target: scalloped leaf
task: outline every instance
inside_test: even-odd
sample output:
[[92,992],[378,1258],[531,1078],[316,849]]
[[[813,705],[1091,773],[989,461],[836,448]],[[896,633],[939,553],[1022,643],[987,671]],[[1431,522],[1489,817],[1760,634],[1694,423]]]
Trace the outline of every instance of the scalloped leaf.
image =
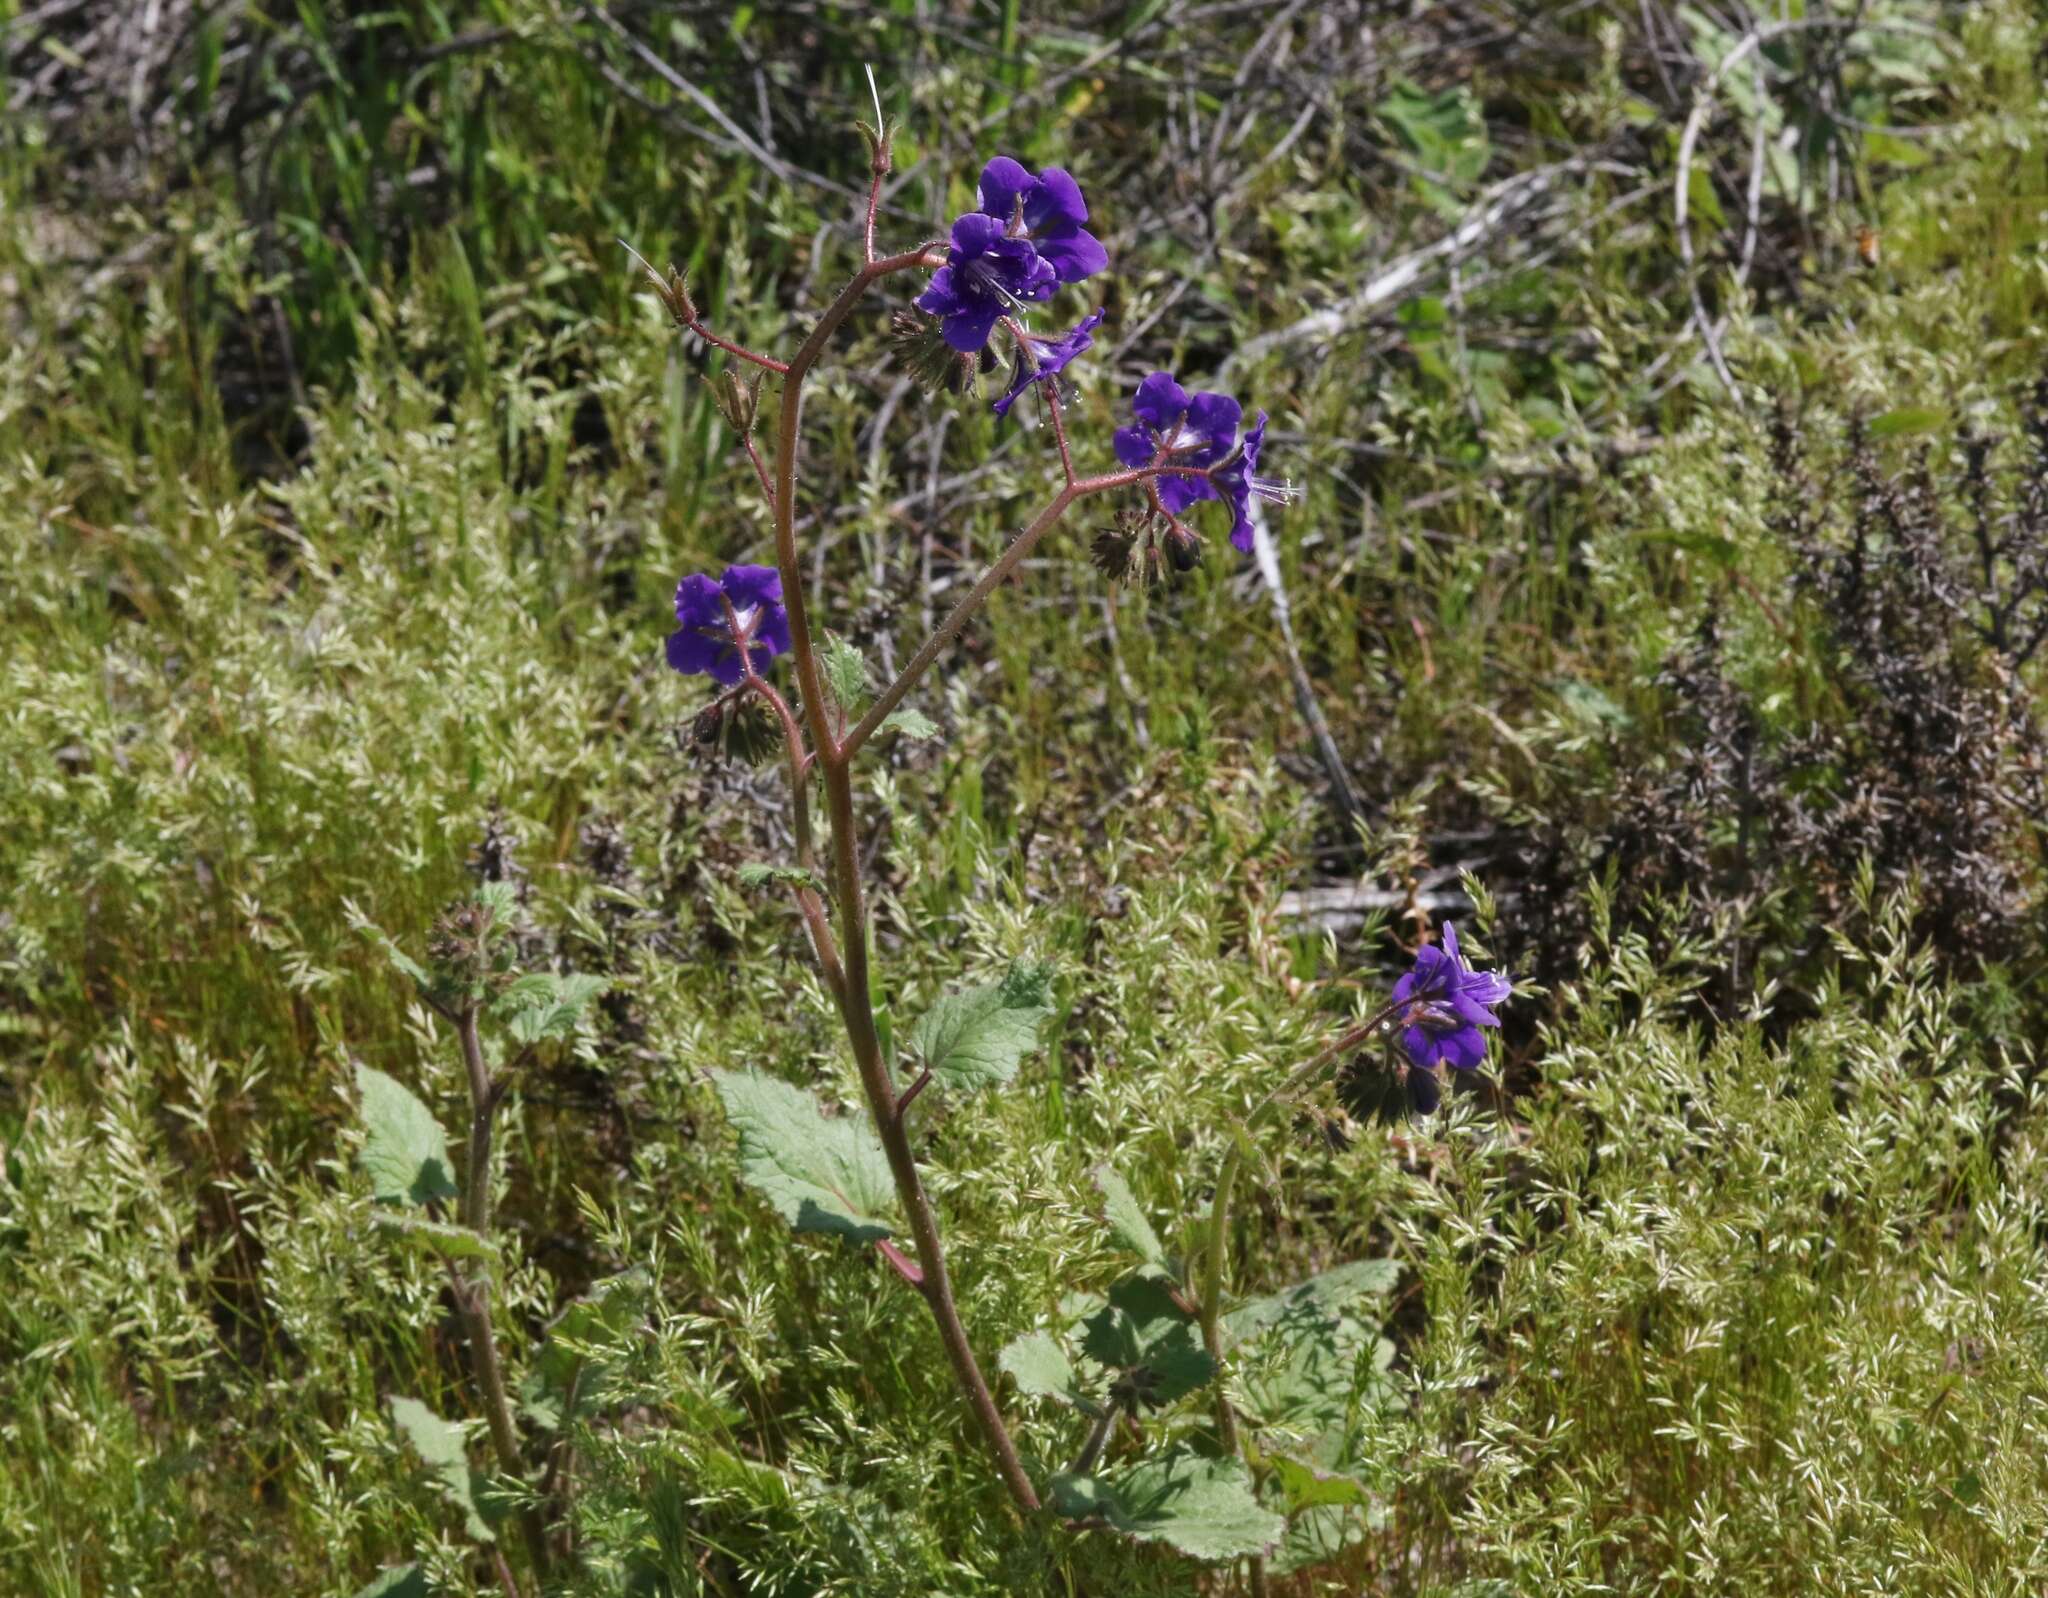
[[865,1122],[849,1117],[828,1117],[814,1097],[798,1087],[755,1071],[714,1071],[709,1074],[738,1138],[741,1175],[798,1231],[839,1235],[864,1244],[892,1236],[894,1227],[877,1216],[897,1203],[893,1181],[881,1144]]

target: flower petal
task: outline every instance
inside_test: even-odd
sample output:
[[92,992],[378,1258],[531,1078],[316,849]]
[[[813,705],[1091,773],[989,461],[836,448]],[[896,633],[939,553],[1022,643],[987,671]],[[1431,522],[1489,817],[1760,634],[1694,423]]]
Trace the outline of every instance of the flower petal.
[[1157,488],[1161,502],[1172,515],[1179,516],[1198,502],[1218,498],[1216,489],[1205,477],[1166,475],[1157,479]]
[[1439,1034],[1421,1026],[1412,1026],[1405,1029],[1402,1035],[1402,1043],[1415,1065],[1425,1068],[1435,1065],[1441,1054]]
[[1240,504],[1230,535],[1230,543],[1239,553],[1250,554],[1255,549],[1256,530],[1245,508]]
[[1150,466],[1157,452],[1153,437],[1146,428],[1134,425],[1117,429],[1113,435],[1113,447],[1118,459],[1127,467],[1135,469]]
[[721,588],[737,609],[779,603],[781,598],[781,581],[779,571],[773,567],[745,564],[736,564],[728,567],[721,580]]
[[1459,945],[1454,922],[1445,922],[1442,930],[1444,954],[1461,970],[1469,970],[1464,961]]
[[1169,436],[1189,407],[1188,394],[1167,371],[1154,371],[1140,383],[1133,400],[1133,412],[1159,434]]
[[722,645],[693,628],[685,628],[667,636],[665,650],[668,666],[685,676],[710,672]]
[[1048,233],[1035,241],[1038,252],[1053,268],[1059,282],[1076,283],[1108,268],[1107,250],[1094,235],[1084,229],[1075,228],[1070,231]]
[[1005,224],[994,217],[978,211],[965,213],[957,218],[951,229],[951,247],[965,259],[971,260],[987,253],[1005,238]]
[[684,627],[723,626],[723,609],[720,586],[707,575],[693,573],[681,580],[676,591],[674,611],[677,622]]
[[1457,1069],[1471,1070],[1483,1063],[1486,1051],[1484,1036],[1477,1029],[1466,1027],[1442,1036],[1440,1046],[1441,1056],[1446,1063]]
[[959,311],[946,317],[942,325],[942,334],[949,346],[963,353],[974,353],[985,347],[995,324],[1002,314],[1001,305],[976,303],[965,306]]
[[729,641],[717,648],[716,656],[708,667],[708,673],[714,681],[726,686],[736,685],[745,675],[739,652]]
[[772,604],[764,608],[756,628],[755,637],[758,648],[765,648],[768,657],[789,651],[792,646],[786,611],[780,604]]
[[981,212],[1000,219],[1006,229],[1016,212],[1018,198],[1033,194],[1039,183],[1022,164],[1007,156],[998,156],[987,163],[980,177],[978,188],[978,201]]
[[1079,185],[1064,168],[1052,167],[1043,170],[1025,201],[1024,218],[1026,225],[1034,232],[1061,232],[1058,223],[1076,228],[1087,221],[1089,213]]
[[1188,405],[1185,423],[1187,430],[1208,439],[1212,448],[1227,449],[1234,440],[1243,410],[1237,401],[1225,395],[1206,391],[1195,394]]
[[958,314],[966,308],[966,303],[956,289],[954,273],[950,265],[938,269],[924,292],[914,302],[916,307],[930,315],[943,317]]

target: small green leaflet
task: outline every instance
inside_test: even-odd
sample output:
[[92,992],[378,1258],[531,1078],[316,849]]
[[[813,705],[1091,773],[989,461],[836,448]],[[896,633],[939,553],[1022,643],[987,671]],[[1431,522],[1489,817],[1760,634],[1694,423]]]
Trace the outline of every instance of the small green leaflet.
[[827,631],[822,652],[822,663],[828,687],[844,713],[852,717],[866,695],[869,679],[868,667],[861,653],[837,634]]
[[432,1200],[454,1198],[457,1193],[443,1130],[425,1105],[408,1089],[381,1071],[359,1064],[356,1072],[366,1136],[362,1159],[377,1198],[393,1202],[423,1204]]
[[913,708],[900,708],[884,718],[877,729],[878,732],[894,731],[913,741],[927,741],[940,736],[940,728],[921,712]]
[[1197,1559],[1214,1562],[1265,1552],[1279,1543],[1287,1528],[1283,1518],[1258,1502],[1247,1467],[1238,1459],[1211,1459],[1179,1447],[1155,1459],[1145,1460],[1108,1478],[1054,1475],[1050,1495],[1057,1510],[1071,1518],[1099,1517],[1124,1534],[1143,1540],[1164,1542]]
[[1114,1241],[1155,1267],[1165,1267],[1167,1257],[1163,1246],[1127,1183],[1111,1166],[1104,1164],[1093,1169],[1092,1176],[1104,1199],[1104,1218]]
[[797,1231],[834,1234],[864,1243],[892,1236],[893,1227],[875,1216],[896,1206],[895,1191],[887,1160],[870,1127],[852,1117],[827,1118],[813,1096],[786,1082],[751,1071],[711,1071],[710,1077],[738,1137],[741,1174]]
[[588,1005],[610,985],[604,977],[537,973],[518,978],[499,995],[491,1007],[491,1016],[505,1026],[517,1043],[530,1044],[549,1038],[572,1039],[579,1019]]
[[481,1541],[494,1541],[494,1534],[477,1507],[477,1493],[481,1484],[469,1463],[462,1428],[440,1418],[419,1401],[404,1397],[391,1397],[388,1404],[396,1427],[438,1476],[444,1495],[464,1514],[469,1535]]
[[1006,1083],[1014,1076],[1024,1054],[1036,1046],[1039,1027],[1052,1010],[1048,1002],[1051,972],[1044,966],[1020,962],[1003,981],[944,996],[918,1020],[909,1033],[908,1042],[940,1083],[963,1093]]

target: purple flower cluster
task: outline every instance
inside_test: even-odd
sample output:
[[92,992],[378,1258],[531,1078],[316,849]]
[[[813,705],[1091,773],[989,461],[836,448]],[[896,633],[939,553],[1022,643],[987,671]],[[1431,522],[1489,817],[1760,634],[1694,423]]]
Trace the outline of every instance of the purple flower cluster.
[[1444,924],[1442,947],[1423,946],[1412,969],[1397,982],[1391,998],[1401,1008],[1394,1018],[1403,1026],[1402,1041],[1410,1059],[1409,1086],[1414,1108],[1425,1114],[1434,1109],[1441,1095],[1435,1067],[1443,1063],[1461,1071],[1475,1069],[1485,1058],[1486,1044],[1482,1029],[1500,1025],[1493,1009],[1511,996],[1512,982],[1502,974],[1475,972],[1461,954],[1454,924]]
[[778,572],[772,567],[742,564],[729,566],[719,580],[697,573],[683,578],[675,593],[675,615],[680,628],[666,639],[667,664],[684,675],[705,674],[722,685],[735,686],[745,675],[763,673],[774,656],[790,649],[791,641]]
[[1051,298],[1061,284],[1077,283],[1107,267],[1107,253],[1085,226],[1089,212],[1077,182],[1063,169],[1049,167],[1037,176],[1008,156],[989,161],[981,176],[978,210],[961,215],[953,224],[947,261],[916,302],[918,308],[941,319],[943,336],[952,349],[969,354],[984,348],[998,320]]
[[1205,391],[1190,396],[1171,374],[1158,370],[1140,382],[1132,403],[1138,424],[1116,430],[1112,442],[1120,462],[1134,469],[1160,465],[1189,469],[1164,474],[1155,481],[1159,503],[1168,514],[1177,518],[1199,501],[1220,499],[1232,505],[1235,517],[1230,541],[1243,553],[1253,549],[1253,528],[1247,512],[1251,496],[1284,497],[1284,490],[1253,478],[1267,422],[1264,412],[1235,450],[1243,408],[1229,396]]

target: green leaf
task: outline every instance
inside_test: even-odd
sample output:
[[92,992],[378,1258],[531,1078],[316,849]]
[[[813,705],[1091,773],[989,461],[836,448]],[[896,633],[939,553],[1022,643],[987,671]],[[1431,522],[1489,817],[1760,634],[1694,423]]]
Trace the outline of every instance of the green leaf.
[[386,1214],[378,1217],[381,1225],[398,1239],[417,1248],[448,1257],[481,1259],[495,1262],[499,1255],[495,1241],[465,1226],[404,1214]]
[[940,737],[940,728],[921,712],[913,708],[900,708],[884,718],[877,729],[878,732],[894,731],[913,741],[927,741]]
[[1145,1402],[1155,1405],[1168,1404],[1208,1383],[1215,1375],[1215,1362],[1202,1345],[1196,1319],[1180,1306],[1164,1281],[1152,1273],[1127,1277],[1110,1290],[1109,1302],[1083,1322],[1082,1352],[1099,1364],[1131,1374],[1135,1390]]
[[1336,1311],[1366,1296],[1385,1296],[1398,1283],[1399,1267],[1393,1260],[1362,1260],[1342,1265],[1274,1295],[1246,1303],[1222,1317],[1226,1346],[1288,1322],[1301,1326],[1332,1318]]
[[1307,1509],[1291,1518],[1282,1546],[1267,1561],[1268,1574],[1280,1578],[1335,1559],[1364,1538],[1366,1528],[1358,1514],[1350,1508],[1332,1505],[1319,1505]]
[[1100,1517],[1124,1534],[1143,1540],[1164,1542],[1197,1559],[1216,1562],[1264,1552],[1281,1542],[1287,1522],[1257,1500],[1247,1468],[1237,1459],[1210,1459],[1179,1447],[1160,1458],[1142,1461],[1110,1478],[1080,1477],[1063,1473],[1053,1476],[1050,1495],[1057,1510],[1072,1518]]
[[497,996],[490,1009],[491,1018],[504,1025],[518,1043],[531,1044],[549,1037],[572,1039],[583,1011],[610,985],[606,978],[588,975],[536,973],[518,979]]
[[1045,967],[1020,962],[1003,981],[944,996],[913,1025],[907,1040],[941,1084],[963,1092],[1006,1083],[1014,1076],[1024,1054],[1036,1046],[1039,1027],[1052,1010],[1048,1002],[1051,975]]
[[1873,419],[1868,426],[1868,434],[1875,439],[1924,434],[1938,430],[1946,421],[1946,414],[1938,409],[1910,406],[1893,409]]
[[892,1236],[892,1227],[874,1216],[895,1205],[895,1191],[887,1159],[869,1126],[853,1118],[827,1118],[814,1098],[800,1088],[757,1072],[712,1071],[711,1078],[738,1137],[741,1174],[798,1231],[841,1235],[863,1243]]
[[426,1598],[429,1591],[425,1575],[416,1562],[387,1569],[356,1593],[354,1598]]
[[1285,1495],[1291,1513],[1317,1506],[1344,1505],[1368,1505],[1373,1501],[1365,1485],[1349,1475],[1322,1470],[1310,1462],[1283,1455],[1268,1455],[1266,1461],[1274,1481]]
[[1104,1164],[1093,1169],[1092,1176],[1105,1201],[1105,1220],[1113,1240],[1153,1266],[1165,1267],[1167,1257],[1163,1246],[1127,1183],[1111,1166]]
[[531,1419],[546,1430],[557,1430],[574,1414],[565,1414],[574,1390],[575,1414],[587,1413],[594,1405],[600,1366],[634,1338],[645,1316],[651,1294],[651,1278],[645,1269],[636,1267],[594,1283],[586,1295],[571,1302],[554,1318],[522,1384],[521,1409]]
[[1083,1391],[1070,1361],[1055,1339],[1045,1331],[1035,1331],[1018,1337],[1003,1348],[998,1357],[999,1368],[1011,1376],[1019,1391],[1027,1396],[1050,1397],[1090,1414],[1101,1414],[1101,1407]]
[[408,1089],[381,1071],[359,1063],[356,1072],[366,1136],[361,1162],[370,1176],[376,1197],[389,1201],[423,1204],[432,1200],[454,1198],[457,1193],[443,1130],[425,1105]]
[[861,653],[837,634],[827,630],[821,656],[827,685],[843,711],[850,716],[856,713],[858,705],[865,699],[869,680],[868,667]]
[[439,1417],[417,1400],[393,1396],[388,1402],[394,1425],[438,1476],[444,1495],[464,1514],[469,1535],[481,1541],[493,1541],[495,1536],[478,1509],[477,1496],[481,1484],[468,1459],[462,1428]]

